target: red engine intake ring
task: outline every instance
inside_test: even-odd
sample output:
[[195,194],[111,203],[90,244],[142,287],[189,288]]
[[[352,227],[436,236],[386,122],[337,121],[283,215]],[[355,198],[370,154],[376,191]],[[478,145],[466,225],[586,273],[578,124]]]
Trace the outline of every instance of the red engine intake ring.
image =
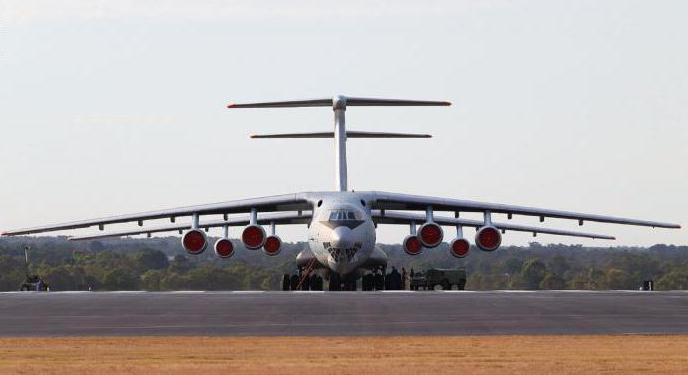
[[451,255],[458,258],[463,258],[468,255],[470,249],[470,245],[468,241],[464,238],[457,238],[452,240],[449,247]]
[[475,239],[476,244],[481,250],[486,251],[493,251],[497,249],[501,244],[502,237],[498,229],[494,227],[490,226],[486,226],[479,229],[476,234]]
[[214,248],[216,255],[221,258],[227,258],[231,257],[234,253],[234,247],[232,243],[229,239],[224,238],[216,241]]
[[402,244],[405,252],[409,255],[415,256],[422,252],[422,245],[420,241],[416,235],[407,235],[404,239]]
[[255,250],[261,248],[264,244],[266,239],[266,235],[264,230],[261,226],[257,225],[249,225],[243,230],[242,235],[242,241],[245,247],[250,250]]
[[420,226],[417,232],[417,236],[421,243],[423,247],[430,248],[434,248],[438,246],[442,243],[443,237],[443,231],[441,227],[437,224],[432,222],[428,222]]
[[281,246],[282,242],[278,236],[274,235],[269,235],[266,239],[263,245],[263,251],[266,255],[270,256],[274,256],[279,254],[281,250]]
[[193,255],[197,255],[201,253],[206,249],[207,245],[207,238],[204,232],[197,229],[193,229],[185,232],[181,239],[182,244],[184,248],[188,253]]

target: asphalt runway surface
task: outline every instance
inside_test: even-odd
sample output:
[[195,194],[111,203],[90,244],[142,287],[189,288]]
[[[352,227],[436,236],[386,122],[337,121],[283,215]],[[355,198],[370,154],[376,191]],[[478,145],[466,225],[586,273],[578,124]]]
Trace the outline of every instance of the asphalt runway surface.
[[195,335],[436,335],[557,334],[688,334],[688,292],[666,292],[506,291],[482,292],[438,291],[434,292],[102,292],[0,293],[0,336]]

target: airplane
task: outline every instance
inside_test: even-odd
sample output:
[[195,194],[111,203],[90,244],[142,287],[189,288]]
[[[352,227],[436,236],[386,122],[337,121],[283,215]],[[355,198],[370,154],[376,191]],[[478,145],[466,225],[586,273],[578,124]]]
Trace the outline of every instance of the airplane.
[[[253,139],[308,138],[334,138],[336,176],[335,191],[306,192],[229,201],[93,219],[7,231],[2,236],[11,236],[96,227],[102,232],[107,224],[138,223],[138,228],[73,236],[70,240],[87,240],[101,238],[179,231],[183,248],[191,255],[201,254],[208,246],[207,231],[211,228],[222,228],[223,236],[214,243],[214,252],[221,258],[229,258],[236,252],[228,234],[228,227],[243,227],[241,241],[247,250],[261,250],[268,256],[279,255],[283,242],[276,233],[276,225],[307,225],[308,246],[297,255],[296,262],[299,268],[320,272],[329,280],[331,290],[338,290],[343,282],[351,287],[351,282],[368,272],[386,268],[388,257],[376,243],[376,229],[378,225],[407,225],[410,233],[401,241],[404,251],[411,256],[417,256],[427,249],[437,248],[444,240],[443,226],[455,228],[456,233],[449,243],[449,253],[456,258],[464,258],[469,254],[470,244],[463,231],[464,226],[475,228],[474,243],[481,251],[491,252],[497,250],[502,242],[502,234],[508,231],[530,232],[534,235],[543,234],[614,240],[613,236],[492,221],[495,214],[503,214],[510,220],[515,215],[539,217],[541,223],[547,218],[576,220],[581,227],[585,221],[664,228],[681,228],[676,224],[494,203],[376,191],[349,191],[347,180],[346,146],[348,138],[430,138],[428,134],[417,134],[353,131],[346,130],[345,115],[347,107],[364,106],[450,106],[448,101],[407,100],[353,97],[338,95],[331,98],[237,104],[228,104],[228,109],[307,107],[331,107],[334,113],[334,129],[330,132],[296,133],[252,135]],[[144,227],[144,221],[167,219],[171,224]],[[482,220],[473,220],[460,217],[463,212],[482,213]],[[201,217],[220,214],[223,219],[201,221]],[[176,218],[189,217],[189,222],[177,223]],[[264,226],[270,227],[267,234]]]

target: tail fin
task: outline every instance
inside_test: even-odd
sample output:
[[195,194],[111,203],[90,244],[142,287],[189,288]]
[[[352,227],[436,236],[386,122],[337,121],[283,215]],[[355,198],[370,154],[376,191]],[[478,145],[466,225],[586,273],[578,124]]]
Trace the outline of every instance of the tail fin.
[[335,142],[336,162],[337,173],[336,178],[336,186],[339,191],[347,191],[346,138],[428,138],[432,136],[424,134],[386,133],[376,132],[346,131],[345,124],[345,112],[347,106],[448,106],[452,104],[447,101],[438,101],[416,100],[369,98],[355,97],[349,97],[338,95],[331,98],[289,101],[258,102],[238,104],[232,103],[226,106],[231,109],[238,108],[274,108],[297,107],[327,107],[331,106],[334,112],[334,132],[300,133],[273,134],[261,135],[252,135],[251,138],[334,138]]

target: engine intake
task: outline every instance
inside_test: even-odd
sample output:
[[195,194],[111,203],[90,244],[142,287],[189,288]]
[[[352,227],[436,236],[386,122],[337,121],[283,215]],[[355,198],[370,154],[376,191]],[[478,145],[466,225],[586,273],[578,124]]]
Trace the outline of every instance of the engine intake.
[[403,247],[405,252],[409,255],[415,256],[422,252],[422,245],[417,235],[409,235],[404,238],[403,243]]
[[470,245],[468,241],[464,238],[456,238],[450,242],[450,253],[455,257],[459,258],[463,258],[468,255],[470,249]]
[[182,237],[181,240],[183,246],[188,253],[193,255],[197,255],[201,253],[206,249],[207,245],[207,238],[204,232],[198,229],[192,229],[185,232]]
[[486,251],[493,251],[497,249],[501,244],[502,237],[498,229],[492,226],[484,226],[479,229],[476,234],[475,239],[476,244],[481,250]]
[[242,233],[242,241],[244,245],[247,249],[254,250],[261,248],[264,244],[266,239],[266,234],[264,229],[261,226],[253,224],[255,225],[250,225],[245,228]]
[[282,241],[278,236],[274,235],[269,235],[265,240],[263,247],[263,251],[266,255],[273,256],[280,254]]
[[430,248],[434,248],[440,245],[443,239],[443,231],[441,227],[437,224],[433,222],[429,222],[420,226],[418,230],[418,237],[423,247]]
[[232,243],[229,239],[224,238],[216,241],[214,248],[216,255],[222,258],[227,258],[231,257],[234,253],[234,247]]

